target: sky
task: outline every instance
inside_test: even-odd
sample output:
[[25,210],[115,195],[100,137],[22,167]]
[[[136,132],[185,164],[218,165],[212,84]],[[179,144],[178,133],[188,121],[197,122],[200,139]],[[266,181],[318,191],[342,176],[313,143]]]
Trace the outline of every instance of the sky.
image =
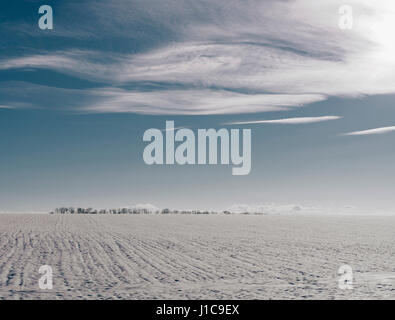
[[[395,2],[383,0],[369,1],[306,0],[282,1],[229,0],[61,1],[32,1],[4,2],[0,3],[0,212],[48,211],[60,206],[125,207],[148,202],[162,208],[222,210],[228,208],[256,208],[265,204],[271,211],[288,205],[314,212],[342,212],[354,207],[357,212],[380,213],[395,213],[395,72]],[[252,169],[248,176],[233,176],[229,165],[175,165],[149,166],[143,162],[143,133],[150,128],[164,129],[166,120],[173,120],[176,126],[196,130],[202,128],[252,129]],[[53,10],[53,30],[40,30],[38,8],[44,4],[51,5]],[[352,29],[339,28],[340,8],[345,3],[353,9]]]

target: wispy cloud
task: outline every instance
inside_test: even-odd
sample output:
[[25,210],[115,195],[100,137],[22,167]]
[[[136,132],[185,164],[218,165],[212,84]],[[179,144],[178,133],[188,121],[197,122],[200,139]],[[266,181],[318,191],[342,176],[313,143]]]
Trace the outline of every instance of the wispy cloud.
[[[260,112],[283,110],[324,100],[330,97],[356,97],[367,95],[395,93],[395,67],[393,37],[391,33],[395,26],[394,5],[389,1],[351,0],[347,2],[361,13],[352,30],[340,30],[338,26],[338,10],[343,1],[324,0],[266,1],[249,0],[219,1],[197,0],[193,2],[164,0],[162,1],[135,1],[87,2],[82,6],[92,14],[89,24],[83,24],[79,33],[93,34],[92,41],[111,34],[113,39],[126,38],[124,50],[111,51],[105,50],[99,45],[76,51],[73,47],[64,50],[43,53],[37,48],[39,53],[0,59],[0,70],[16,70],[25,68],[48,69],[87,80],[106,83],[105,87],[99,90],[90,90],[83,94],[91,98],[84,103],[76,102],[72,108],[90,112],[136,112],[150,114],[220,114]],[[134,44],[134,48],[127,47],[128,42]],[[144,84],[157,84],[145,88]],[[77,14],[82,8],[75,7]]]
[[227,114],[255,112],[258,108],[261,112],[269,111],[283,111],[305,103],[324,99],[316,95],[288,95],[284,94],[258,95],[245,94],[223,90],[201,89],[187,89],[147,90],[143,91],[135,90],[127,90],[122,88],[104,87],[83,90],[59,88],[13,81],[0,83],[0,94],[12,102],[22,98],[34,102],[41,107],[66,109],[89,113],[135,113],[159,115],[164,114],[171,115],[175,114],[194,115]]
[[395,131],[395,126],[390,126],[388,127],[384,127],[372,129],[368,130],[351,132],[342,134],[342,135],[347,136],[352,136],[371,135],[376,135],[388,133],[393,132]]
[[256,124],[307,124],[321,122],[335,120],[341,119],[343,117],[337,116],[322,116],[320,117],[304,117],[290,118],[271,120],[246,121],[242,122],[235,122],[227,123],[225,124],[232,125]]
[[222,90],[200,89],[176,90],[168,90],[137,92],[120,89],[115,90],[112,88],[102,88],[90,92],[95,95],[103,98],[94,104],[87,105],[82,109],[87,112],[130,112],[152,114],[174,114],[197,115],[223,114],[246,113],[259,111],[263,112],[288,110],[289,108],[303,104],[324,99],[318,95],[308,94],[298,95],[276,94],[269,95],[261,94],[244,94]]

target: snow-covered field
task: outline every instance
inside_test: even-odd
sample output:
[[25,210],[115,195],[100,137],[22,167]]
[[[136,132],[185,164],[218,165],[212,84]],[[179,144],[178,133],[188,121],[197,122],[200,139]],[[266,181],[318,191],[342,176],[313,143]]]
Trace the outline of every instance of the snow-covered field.
[[[125,215],[7,215],[0,215],[0,299],[272,299],[284,299],[395,298],[395,218],[385,217],[313,217],[245,216],[237,215],[231,216]],[[339,290],[337,270],[342,263],[352,266],[355,280],[353,290]],[[41,290],[37,284],[42,275],[37,271],[41,265],[51,265],[54,273],[54,286],[52,290]]]

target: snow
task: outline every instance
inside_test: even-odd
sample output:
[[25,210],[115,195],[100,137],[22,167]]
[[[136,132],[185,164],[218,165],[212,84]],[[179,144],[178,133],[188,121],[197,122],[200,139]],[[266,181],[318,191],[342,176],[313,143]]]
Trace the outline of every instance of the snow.
[[[329,299],[388,298],[393,297],[395,255],[393,251],[395,217],[321,216],[201,215],[90,215],[1,214],[0,219],[0,299]],[[353,268],[355,281],[353,290],[339,290],[337,270],[341,264],[348,264]],[[53,267],[54,277],[52,290],[41,290],[37,284],[41,275],[38,271],[43,264]]]

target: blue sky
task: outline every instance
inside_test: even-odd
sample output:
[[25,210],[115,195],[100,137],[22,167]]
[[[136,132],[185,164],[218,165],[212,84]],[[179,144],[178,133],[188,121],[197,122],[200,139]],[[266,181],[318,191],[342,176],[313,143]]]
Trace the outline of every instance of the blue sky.
[[[395,170],[395,107],[395,42],[392,35],[395,6],[386,1],[348,1],[354,10],[354,25],[352,30],[341,30],[338,26],[340,1],[321,1],[320,5],[308,0],[284,1],[164,1],[48,1],[54,12],[54,30],[40,30],[37,24],[40,1],[19,1],[0,5],[0,211],[46,211],[62,205],[105,207],[130,206],[137,203],[153,203],[159,207],[223,209],[236,204],[258,205],[268,203],[344,208],[349,205],[371,213],[394,212]],[[144,131],[149,128],[164,128],[166,120],[174,120],[176,125],[191,128],[252,128],[252,172],[247,176],[232,176],[230,166],[148,166],[142,161]]]

